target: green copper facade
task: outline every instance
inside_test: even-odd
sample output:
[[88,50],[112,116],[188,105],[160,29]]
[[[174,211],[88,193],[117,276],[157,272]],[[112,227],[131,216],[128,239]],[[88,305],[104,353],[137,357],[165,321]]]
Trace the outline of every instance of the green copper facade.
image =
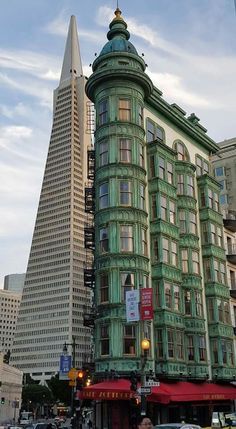
[[[225,253],[220,242],[223,232],[222,217],[219,213],[219,186],[211,176],[208,156],[217,149],[215,143],[210,139],[194,114],[187,118],[184,111],[176,105],[170,105],[163,100],[161,91],[154,87],[150,79],[145,73],[145,63],[129,40],[127,26],[117,8],[108,33],[108,41],[93,64],[93,73],[87,81],[86,90],[88,97],[94,102],[96,111],[95,156],[95,266],[96,281],[95,294],[97,313],[95,324],[95,356],[96,374],[102,377],[107,371],[114,370],[126,377],[134,370],[139,370],[140,360],[140,341],[143,335],[150,338],[151,344],[146,370],[153,370],[158,377],[171,378],[232,380],[235,370],[235,359],[233,347],[233,331],[229,310],[229,292],[225,271]],[[153,287],[154,320],[143,327],[140,322],[126,323],[125,298],[126,290]]]

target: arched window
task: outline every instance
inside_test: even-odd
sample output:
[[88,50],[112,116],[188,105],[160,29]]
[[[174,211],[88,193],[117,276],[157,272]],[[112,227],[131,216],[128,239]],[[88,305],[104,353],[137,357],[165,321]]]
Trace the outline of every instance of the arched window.
[[177,154],[177,159],[183,161],[189,161],[189,154],[187,149],[185,145],[180,141],[176,141],[174,144],[174,149],[176,150]]

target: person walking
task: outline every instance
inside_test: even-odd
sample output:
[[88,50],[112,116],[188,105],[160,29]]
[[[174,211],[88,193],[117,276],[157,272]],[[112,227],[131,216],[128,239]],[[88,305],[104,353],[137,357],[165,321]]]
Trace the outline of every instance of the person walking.
[[141,416],[139,420],[138,421],[138,429],[153,429],[153,425],[151,419],[149,417],[145,416]]

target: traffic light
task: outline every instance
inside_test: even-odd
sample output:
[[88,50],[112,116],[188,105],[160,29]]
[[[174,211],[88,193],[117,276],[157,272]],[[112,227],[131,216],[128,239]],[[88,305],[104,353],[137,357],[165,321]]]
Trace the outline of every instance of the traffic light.
[[84,381],[84,373],[81,369],[80,371],[79,369],[77,377],[77,382],[76,384],[77,390],[81,390],[83,389]]
[[137,377],[137,373],[136,371],[132,371],[130,375],[130,382],[131,380],[130,389],[131,391],[136,392],[137,390],[137,386],[138,382]]
[[1,404],[5,404],[5,397],[1,397]]

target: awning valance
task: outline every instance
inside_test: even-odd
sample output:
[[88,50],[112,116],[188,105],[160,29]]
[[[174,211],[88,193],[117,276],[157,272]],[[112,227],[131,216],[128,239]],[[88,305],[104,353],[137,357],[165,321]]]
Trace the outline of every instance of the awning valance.
[[[231,400],[236,399],[236,386],[228,384],[227,385],[223,385],[207,382],[202,383],[180,382],[167,383],[161,381],[159,386],[153,386],[151,395],[147,396],[147,400],[151,402],[157,402],[163,404],[168,404],[171,402],[182,402]],[[78,397],[82,399],[103,400],[128,400],[138,395],[130,390],[130,381],[126,379],[120,379],[118,380],[109,380],[98,383],[85,388],[82,391],[78,392]]]

